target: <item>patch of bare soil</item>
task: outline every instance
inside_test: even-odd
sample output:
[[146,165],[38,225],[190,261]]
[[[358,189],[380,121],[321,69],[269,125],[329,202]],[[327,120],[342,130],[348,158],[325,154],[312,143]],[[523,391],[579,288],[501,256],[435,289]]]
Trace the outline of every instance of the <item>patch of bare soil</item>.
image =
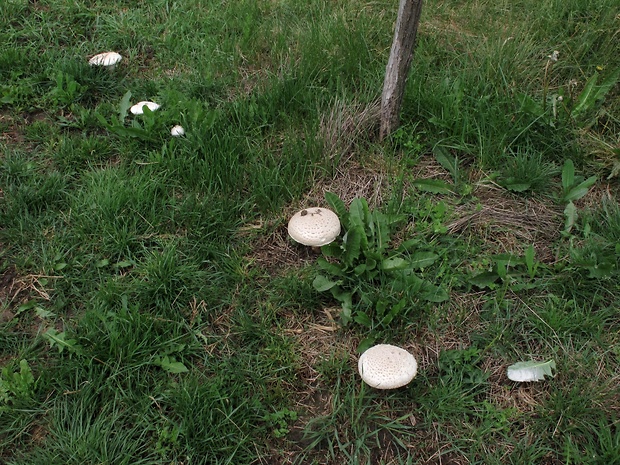
[[320,373],[319,366],[329,360],[348,360],[351,364],[356,365],[355,355],[359,339],[353,333],[342,328],[336,321],[340,312],[340,307],[324,308],[322,312],[311,314],[302,319],[295,315],[286,316],[285,333],[296,339],[300,361],[300,368],[297,375],[308,389],[300,394],[299,406],[314,416],[326,414],[330,408],[330,402],[325,402],[325,398],[316,400],[317,392],[325,381]]
[[[21,317],[27,313],[20,314],[19,307],[32,299],[37,299],[38,302],[51,300],[50,294],[54,280],[61,278],[59,276],[29,275],[21,276],[13,266],[9,266],[0,277],[0,324],[12,322],[11,324],[15,323],[20,330],[32,335],[39,334],[48,322],[33,313],[22,319]],[[57,325],[62,325],[62,321],[58,320]]]
[[[238,237],[243,237],[251,242],[251,252],[246,258],[253,264],[259,266],[275,276],[288,270],[305,266],[316,259],[320,255],[311,248],[296,243],[289,237],[284,217],[270,221],[247,225],[238,232]],[[290,216],[294,215],[293,211]]]
[[47,436],[48,432],[47,428],[40,424],[35,424],[30,431],[30,440],[34,445],[39,446],[43,444]]
[[[300,463],[298,457],[310,444],[304,433],[311,420],[328,416],[333,413],[334,401],[333,395],[329,387],[335,382],[323,373],[320,366],[338,359],[339,363],[356,364],[355,355],[359,340],[351,333],[346,331],[335,322],[340,308],[327,308],[322,312],[311,314],[302,319],[293,314],[284,316],[285,333],[294,338],[296,342],[296,351],[299,357],[300,364],[297,374],[299,381],[298,385],[302,389],[294,389],[295,410],[299,412],[299,417],[287,437],[290,447],[287,458],[280,463]],[[324,451],[316,450],[317,458]]]
[[[25,112],[19,116],[14,115],[5,111],[0,113],[0,128],[2,132],[0,134],[0,143],[4,142],[10,145],[17,146],[22,146],[30,150],[35,145],[27,142],[25,137],[23,128],[36,122],[46,121],[49,120],[49,116],[43,111],[39,111]],[[2,154],[0,151],[0,157]]]
[[7,112],[0,112],[0,128],[2,128],[2,132],[0,135],[0,142],[12,143],[13,144],[24,143],[24,137],[18,129],[23,122],[18,122],[15,117]]
[[8,267],[0,277],[0,308],[2,309],[0,312],[0,323],[3,323],[12,320],[15,315],[12,310],[11,304],[16,296],[21,292],[21,290],[16,283],[18,276],[16,270],[12,267]]

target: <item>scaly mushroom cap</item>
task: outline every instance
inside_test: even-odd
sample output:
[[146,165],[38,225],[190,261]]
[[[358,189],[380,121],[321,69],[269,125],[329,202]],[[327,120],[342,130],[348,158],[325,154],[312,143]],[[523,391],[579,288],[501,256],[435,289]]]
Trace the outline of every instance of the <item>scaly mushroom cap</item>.
[[100,66],[113,66],[119,62],[122,58],[122,56],[116,52],[106,52],[95,55],[89,61],[89,65]]
[[307,246],[319,247],[330,243],[339,235],[341,228],[338,216],[332,211],[325,208],[313,207],[299,211],[289,220],[288,227],[288,234],[297,242]]
[[142,101],[137,103],[130,108],[130,112],[135,115],[139,115],[143,114],[143,107],[146,106],[152,111],[156,110],[161,106],[157,104],[157,103],[149,101]]
[[380,344],[367,349],[360,357],[358,363],[358,370],[363,380],[372,387],[379,389],[393,389],[404,386],[410,382],[415,376],[417,372],[417,363],[414,356],[402,348],[387,344]]

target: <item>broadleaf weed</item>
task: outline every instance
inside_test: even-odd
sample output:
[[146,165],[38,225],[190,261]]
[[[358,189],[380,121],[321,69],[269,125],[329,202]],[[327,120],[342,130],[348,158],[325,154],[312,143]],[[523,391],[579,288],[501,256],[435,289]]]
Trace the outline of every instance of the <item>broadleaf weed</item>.
[[[26,399],[31,397],[33,393],[33,387],[35,380],[30,367],[27,361],[23,359],[19,363],[19,371],[14,371],[10,365],[4,367],[0,373],[0,407],[4,404],[13,403],[17,400]],[[0,413],[3,411],[0,408]]]
[[530,289],[544,286],[544,282],[539,279],[544,276],[545,265],[535,259],[535,250],[533,245],[529,245],[525,250],[522,256],[511,254],[500,254],[491,256],[489,260],[486,260],[486,270],[472,274],[468,279],[469,283],[481,289],[487,288],[493,290],[501,287],[515,291]]
[[62,107],[69,106],[80,99],[83,93],[87,90],[86,86],[81,85],[72,75],[60,71],[56,73],[53,79],[55,86],[50,90],[46,96],[46,98],[53,105]]
[[590,124],[588,118],[612,90],[620,78],[620,67],[609,73],[605,79],[599,83],[599,73],[595,72],[589,77],[579,93],[574,92],[578,84],[576,80],[570,80],[567,85],[559,88],[556,93],[549,95],[552,69],[554,63],[558,61],[559,52],[555,51],[548,57],[544,71],[542,102],[538,102],[528,95],[520,92],[517,96],[522,111],[528,113],[552,127],[556,127],[558,123],[573,123],[580,127],[586,127]]
[[564,202],[571,202],[580,199],[586,195],[591,187],[597,182],[597,176],[592,176],[584,180],[584,178],[580,176],[575,176],[573,160],[567,159],[562,170],[562,184],[563,190],[561,200]]
[[43,337],[49,341],[50,347],[57,347],[59,353],[61,353],[66,349],[69,353],[74,354],[82,354],[83,348],[75,338],[68,339],[65,331],[59,332],[52,328],[43,334]]
[[276,438],[281,438],[286,436],[290,430],[290,424],[296,421],[298,417],[297,412],[286,408],[267,414],[264,417],[265,422],[271,427],[273,436]]
[[326,198],[331,207],[339,214],[345,233],[341,242],[333,243],[322,248],[324,257],[319,258],[318,265],[323,273],[316,276],[313,282],[314,288],[320,292],[330,292],[334,298],[340,302],[342,310],[341,315],[342,323],[346,325],[353,321],[369,329],[386,328],[397,316],[406,312],[406,307],[414,298],[434,302],[442,302],[448,298],[445,290],[417,276],[415,270],[432,265],[439,256],[431,252],[418,252],[408,256],[403,248],[390,249],[390,240],[396,226],[405,219],[402,215],[387,215],[377,210],[370,210],[365,199],[357,198],[353,200],[348,211],[342,201],[329,192]]

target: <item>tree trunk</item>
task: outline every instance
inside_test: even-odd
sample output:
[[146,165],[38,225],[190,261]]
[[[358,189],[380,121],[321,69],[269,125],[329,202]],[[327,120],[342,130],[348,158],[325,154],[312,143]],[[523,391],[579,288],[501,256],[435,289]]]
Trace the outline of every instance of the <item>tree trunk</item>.
[[407,76],[411,63],[418,25],[422,8],[422,0],[400,0],[399,8],[394,37],[389,59],[387,64],[381,103],[380,139],[382,140],[398,127],[401,104],[402,104]]

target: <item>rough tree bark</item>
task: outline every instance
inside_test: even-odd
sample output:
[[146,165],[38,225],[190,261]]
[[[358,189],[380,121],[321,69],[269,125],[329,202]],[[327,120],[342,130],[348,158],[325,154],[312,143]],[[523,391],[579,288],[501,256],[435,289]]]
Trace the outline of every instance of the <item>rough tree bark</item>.
[[398,127],[400,110],[403,99],[406,81],[412,59],[418,26],[422,8],[422,0],[400,0],[395,32],[385,76],[381,104],[380,140],[382,140]]

